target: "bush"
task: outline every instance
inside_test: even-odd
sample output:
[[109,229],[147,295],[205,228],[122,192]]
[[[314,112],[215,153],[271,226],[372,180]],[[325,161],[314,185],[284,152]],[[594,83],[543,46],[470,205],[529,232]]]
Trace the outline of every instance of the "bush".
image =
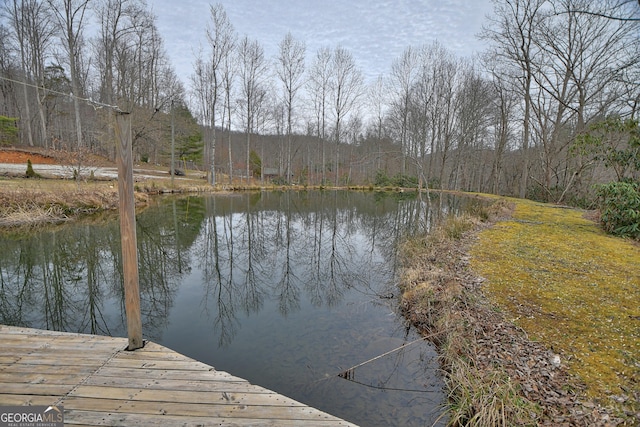
[[405,188],[418,188],[418,177],[405,175],[398,173],[392,179],[392,184],[395,186]]
[[33,168],[32,163],[30,159],[28,159],[27,162],[27,168],[25,176],[28,178],[40,178],[40,175],[35,172]]
[[18,143],[18,137],[19,129],[17,125],[19,119],[0,115],[0,145],[10,145]]
[[624,181],[620,182],[613,182],[599,186],[598,191],[599,203],[601,215],[601,224],[605,231],[618,236],[640,239],[640,182],[633,182]]
[[376,173],[374,181],[374,185],[380,187],[384,187],[389,186],[391,185],[391,181],[386,172],[382,170],[378,170]]
[[397,174],[392,177],[388,176],[385,171],[377,170],[375,178],[374,185],[380,187],[390,187],[413,188],[418,188],[418,178],[414,176],[404,175],[400,173]]
[[288,184],[286,178],[286,177],[281,176],[277,176],[271,179],[271,183],[274,185],[286,185]]

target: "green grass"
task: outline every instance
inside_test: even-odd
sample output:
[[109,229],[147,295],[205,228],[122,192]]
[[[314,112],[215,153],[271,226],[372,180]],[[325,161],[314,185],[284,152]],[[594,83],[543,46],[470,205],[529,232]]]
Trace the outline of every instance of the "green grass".
[[629,397],[627,404],[635,411],[640,410],[640,406],[632,395],[640,393],[640,247],[632,241],[606,235],[594,222],[584,218],[583,211],[518,200],[513,217],[481,233],[478,242],[471,251],[471,266],[475,272],[487,279],[486,292],[492,302],[505,311],[513,322],[524,329],[532,339],[540,341],[560,354],[572,373],[578,376],[586,385],[587,397],[594,398],[608,406],[617,406],[615,401]]

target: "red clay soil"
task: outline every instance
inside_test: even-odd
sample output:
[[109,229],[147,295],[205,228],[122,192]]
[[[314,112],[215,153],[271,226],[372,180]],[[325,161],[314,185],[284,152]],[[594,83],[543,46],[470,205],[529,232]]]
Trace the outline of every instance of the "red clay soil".
[[[65,151],[49,150],[41,148],[19,147],[8,147],[6,148],[0,148],[0,163],[24,164],[26,167],[27,160],[31,160],[33,165],[55,164],[68,165],[78,164],[78,153]],[[82,155],[82,163],[94,166],[113,166],[114,162],[97,155],[86,153]]]
[[28,160],[31,160],[32,164],[56,164],[60,162],[55,157],[42,153],[11,149],[0,149],[0,163],[21,164],[25,164],[26,166]]

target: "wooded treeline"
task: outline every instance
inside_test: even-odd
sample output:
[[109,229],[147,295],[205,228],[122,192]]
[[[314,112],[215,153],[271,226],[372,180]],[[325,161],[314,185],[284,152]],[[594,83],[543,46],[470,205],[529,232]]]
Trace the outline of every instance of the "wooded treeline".
[[[193,72],[180,81],[166,54],[153,12],[143,0],[4,0],[0,25],[0,143],[95,152],[113,157],[113,108],[131,112],[136,160],[168,164],[172,121],[174,125],[178,158],[195,161],[213,184],[251,177],[309,184],[418,184],[424,186],[517,195],[553,201],[579,201],[589,196],[593,183],[610,179],[604,160],[571,148],[577,137],[605,119],[637,120],[640,106],[640,4],[635,0],[497,0],[480,36],[487,42],[488,49],[476,58],[458,58],[439,42],[411,45],[374,81],[366,82],[350,51],[336,45],[307,53],[305,42],[285,33],[274,58],[266,58],[261,41],[237,34],[222,5],[210,5],[208,27],[202,29],[204,44],[193,61]],[[611,140],[615,147],[629,142],[622,133]]]

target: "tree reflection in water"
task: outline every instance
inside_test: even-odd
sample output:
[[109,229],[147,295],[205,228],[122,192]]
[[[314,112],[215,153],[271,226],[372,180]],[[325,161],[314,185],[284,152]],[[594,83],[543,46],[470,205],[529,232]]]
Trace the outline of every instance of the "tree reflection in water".
[[[382,327],[365,316],[369,310],[393,310],[396,245],[398,239],[419,229],[428,229],[442,216],[459,209],[465,200],[436,195],[429,202],[424,195],[325,191],[321,192],[266,192],[218,196],[158,198],[155,205],[137,215],[142,320],[144,338],[155,340],[218,367],[230,359],[247,371],[231,373],[251,379],[252,371],[266,371],[255,362],[256,353],[267,350],[273,358],[261,356],[281,385],[266,377],[264,386],[283,389],[320,405],[330,402],[337,411],[348,411],[354,403],[334,401],[336,383],[309,386],[318,375],[316,364],[347,367],[356,364],[354,358],[380,354],[410,339],[399,321],[399,337],[376,339],[386,334]],[[26,233],[15,231],[0,234],[0,324],[88,333],[127,336],[118,222],[113,216]],[[367,384],[393,388],[391,378],[405,363],[406,350],[390,356],[384,377]],[[263,331],[284,329],[285,318],[291,321],[284,336],[265,337]],[[238,352],[228,356],[218,350],[236,347]],[[317,343],[299,341],[312,334]],[[264,314],[273,309],[283,320]],[[424,349],[417,349],[417,357],[422,361]],[[234,342],[241,333],[247,342]],[[275,354],[279,347],[288,353]],[[312,360],[319,355],[327,360]]]

